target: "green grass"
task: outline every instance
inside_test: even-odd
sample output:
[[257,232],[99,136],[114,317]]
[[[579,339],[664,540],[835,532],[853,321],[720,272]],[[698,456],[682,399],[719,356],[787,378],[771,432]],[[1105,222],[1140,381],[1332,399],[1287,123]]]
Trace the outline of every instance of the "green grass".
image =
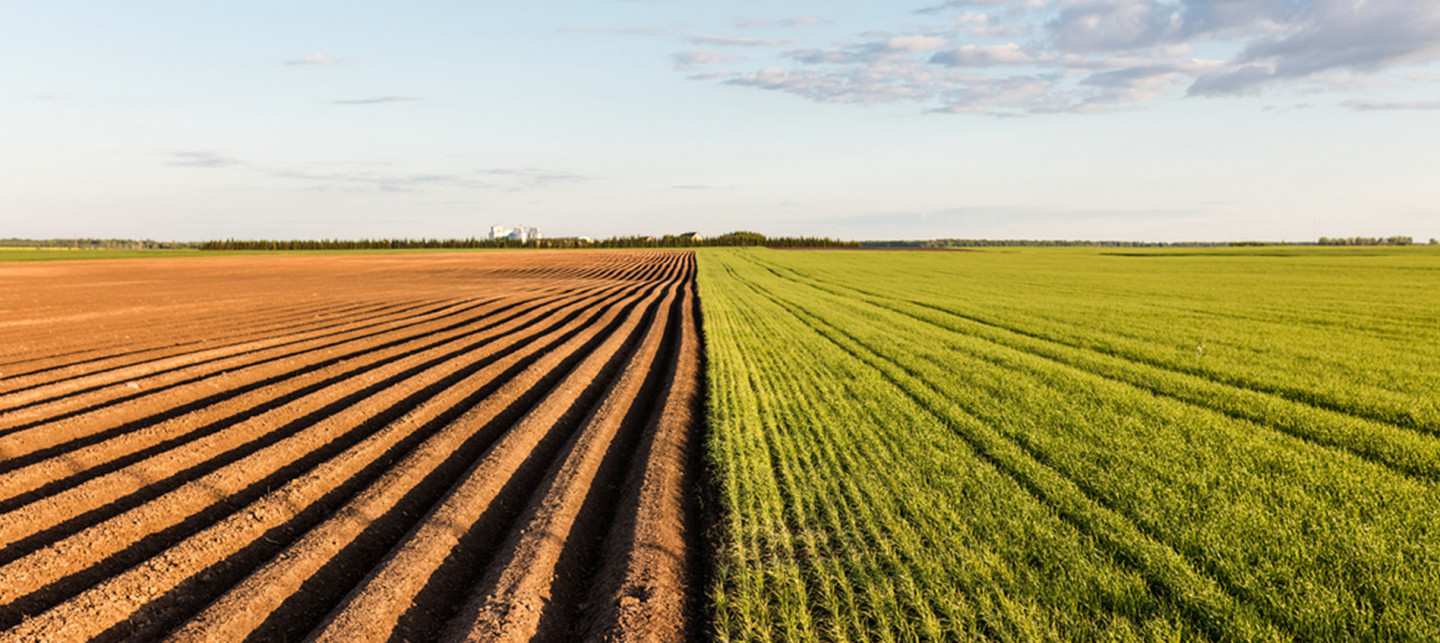
[[994,252],[848,252],[704,250],[699,257],[710,385],[708,454],[720,494],[719,555],[710,592],[718,640],[1434,640],[1440,637],[1440,495],[1440,254],[1431,249],[1243,248],[1183,252],[1054,249]]

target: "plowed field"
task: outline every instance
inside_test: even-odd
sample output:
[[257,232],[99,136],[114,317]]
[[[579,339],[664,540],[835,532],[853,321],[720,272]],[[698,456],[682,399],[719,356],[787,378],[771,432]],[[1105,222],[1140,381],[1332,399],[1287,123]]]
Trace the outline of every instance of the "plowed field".
[[694,632],[695,509],[700,388],[694,255],[681,252],[571,252],[265,256],[14,264],[0,267],[0,641],[137,640],[525,640],[531,639],[681,640]]

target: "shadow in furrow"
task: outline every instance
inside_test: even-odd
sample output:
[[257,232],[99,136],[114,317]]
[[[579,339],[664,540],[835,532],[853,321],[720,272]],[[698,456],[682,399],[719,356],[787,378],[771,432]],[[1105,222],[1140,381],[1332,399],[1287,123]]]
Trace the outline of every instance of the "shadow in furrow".
[[[18,541],[0,550],[0,564],[6,564],[48,544],[62,539],[135,508],[288,437],[383,390],[402,383],[414,376],[503,337],[522,332],[526,329],[516,329],[499,336],[482,338],[449,351],[430,360],[344,396],[296,419],[256,440],[237,447],[205,462],[152,483],[125,497]],[[517,342],[413,394],[319,450],[330,452],[341,443],[347,448],[440,390],[521,348],[522,344]],[[546,330],[556,328],[583,312],[577,309],[561,318],[547,319]]]
[[[0,437],[39,426],[71,418],[133,400],[189,385],[216,376],[213,371],[192,378],[106,401],[6,429],[0,431]],[[483,301],[424,320],[385,330],[380,330],[286,354],[266,358],[238,366],[233,371],[280,361],[314,352],[408,330],[412,327],[462,315],[484,306]],[[478,321],[483,323],[471,332],[482,332],[532,311],[539,306],[531,306],[494,321],[488,318],[497,313],[515,308],[519,303],[503,306],[480,317],[467,318],[444,327],[427,331],[426,334],[447,332]],[[264,385],[264,383],[254,383],[238,386],[205,398],[206,403],[227,399],[238,393],[244,393]],[[174,407],[150,418],[169,419],[181,414],[177,410],[193,411],[198,401]],[[397,340],[376,346],[368,346],[351,353],[351,357],[367,352],[390,347],[407,340]],[[276,381],[319,367],[312,365],[306,365],[271,379]],[[116,384],[112,383],[60,396],[69,397]],[[18,409],[55,400],[49,400],[24,405]],[[9,462],[0,466],[0,471],[8,470]],[[105,433],[107,437],[118,434],[113,430]],[[170,371],[163,371],[146,375],[150,377]],[[67,446],[63,448],[57,446],[62,452],[74,447]],[[327,360],[324,365],[332,364],[337,360]],[[149,417],[135,422],[149,422]],[[72,441],[66,445],[75,445],[80,441]],[[135,423],[126,423],[133,430]],[[92,440],[93,436],[87,436],[84,440]]]
[[[13,373],[10,378],[26,377],[49,371],[73,367],[101,360],[117,359],[196,344],[232,340],[238,337],[263,334],[300,326],[304,324],[275,327],[265,325],[283,323],[288,317],[302,318],[307,315],[320,316],[319,310],[330,316],[345,314],[358,310],[368,313],[374,313],[407,305],[420,305],[415,302],[406,302],[387,305],[373,304],[353,304],[349,306],[328,309],[322,306],[294,310],[292,314],[268,318],[263,317],[268,311],[250,311],[251,315],[263,320],[251,326],[240,322],[231,326],[247,331],[219,340],[194,340],[162,345],[151,345],[146,348],[135,348],[122,352],[105,354],[98,357],[41,367],[29,371]],[[48,352],[0,363],[0,368],[8,368],[20,364],[58,359],[88,353],[97,353],[131,345],[127,342],[120,344],[102,344],[61,352]],[[228,312],[213,318],[201,317],[186,321],[191,327],[205,326],[207,336],[213,337],[230,329],[214,327],[206,322],[212,319],[234,319]],[[151,329],[154,322],[147,322],[141,325],[132,324],[107,330],[113,334],[125,332],[130,329]]]
[[[23,615],[42,611],[171,547],[190,535],[220,520],[315,466],[348,449],[433,396],[519,348],[517,343],[460,370],[403,398],[320,448],[290,463],[233,495],[216,494],[216,503],[175,525],[145,538],[94,566],[77,572],[0,608],[0,628],[12,627]],[[295,421],[265,439],[262,446],[246,445],[240,455],[233,451],[173,478],[17,543],[4,553],[37,549],[43,543],[56,541],[152,500],[184,484],[282,439],[372,394],[401,383],[415,375],[466,353],[492,340],[488,338],[467,345],[359,391]],[[394,448],[382,459],[391,462],[418,443],[414,434],[403,440],[404,449]],[[563,318],[551,320],[546,330],[557,328],[582,313],[577,309]],[[343,485],[346,499],[358,489],[353,482]],[[385,468],[381,467],[360,479],[369,480]],[[522,360],[527,366],[531,359]]]
[[[186,403],[177,405],[162,412],[121,424],[113,428],[82,437],[0,463],[1,474],[102,442],[127,433],[179,417],[244,394],[280,383],[305,373],[329,367],[342,362],[417,340],[422,335],[412,334],[371,346],[364,346],[345,354],[232,388]],[[293,393],[278,397],[245,411],[203,426],[165,443],[171,446],[207,435],[249,418],[263,413],[352,376],[419,353],[443,342],[431,342],[385,359],[361,366]],[[36,498],[55,493],[96,476],[92,469],[47,485],[45,493],[25,494]],[[480,318],[471,319],[423,334],[446,332],[477,322]],[[114,463],[124,461],[128,464],[144,458],[126,457],[104,465],[103,469],[118,470]],[[7,511],[17,505],[12,501],[0,502],[0,511]],[[153,447],[143,452],[152,455],[165,449]],[[375,336],[370,335],[350,341],[360,341]]]
[[[294,335],[319,332],[354,324],[350,330],[333,331],[310,338],[290,341],[263,348],[235,353],[226,357],[238,356],[346,333],[389,323],[395,323],[413,320],[446,308],[456,306],[454,302],[437,304],[432,302],[386,312],[390,307],[368,312],[366,317],[336,320],[330,319],[328,324],[315,326],[290,334]],[[56,386],[72,380],[83,379],[155,362],[186,357],[200,352],[221,350],[245,344],[286,336],[282,333],[244,341],[214,346],[207,348],[156,357],[112,366],[57,379],[33,384],[5,391],[4,396],[50,386]],[[99,385],[68,392],[56,396],[11,407],[6,410],[18,410],[85,393],[112,385],[114,383]],[[124,382],[174,371],[187,367],[191,364],[154,371],[138,378],[117,381]],[[36,370],[32,375],[60,369],[60,367]],[[391,321],[374,321],[386,317],[406,314]],[[101,361],[128,355],[120,354],[91,361]],[[470,308],[481,306],[486,302],[470,302]],[[431,310],[410,314],[416,310],[428,306]]]
[[[354,351],[209,396],[108,430],[0,463],[0,473],[18,469],[152,425],[160,423],[249,392],[279,383],[302,374],[322,369],[375,352],[416,341],[423,336],[457,329],[469,324],[484,322],[471,332],[482,332],[497,325],[483,318],[474,318],[441,328],[403,336],[375,345],[361,347]],[[184,443],[202,438],[362,373],[425,351],[445,342],[434,341],[381,360],[361,365],[342,373],[210,423],[159,444],[72,475],[59,478],[34,491],[0,502],[0,513],[7,512],[46,496],[58,493],[96,477],[115,471]]]
[[[104,633],[98,640],[154,640],[183,623],[311,529],[323,522],[426,440],[480,403],[556,347],[588,329],[582,326],[556,335],[548,335],[538,340],[545,346],[510,367],[485,385],[423,425],[341,485],[282,526],[276,527],[235,555],[201,572],[140,610],[134,617]],[[503,433],[503,428],[520,416],[587,351],[604,339],[602,334],[541,380],[542,384],[502,411],[495,420],[475,432],[438,467],[431,472],[391,510],[373,521],[357,540],[311,578],[249,638],[254,641],[297,640],[315,625],[388,551],[482,452]],[[474,373],[469,369],[447,387]],[[568,314],[557,328],[575,317]]]
[[[595,585],[597,572],[601,568],[603,549],[610,531],[617,523],[616,517],[628,472],[636,466],[635,459],[637,448],[646,427],[662,407],[661,401],[666,382],[673,374],[681,330],[683,297],[677,296],[672,303],[664,337],[638,394],[638,400],[627,412],[605,454],[573,524],[571,534],[559,556],[550,598],[541,613],[535,636],[535,640],[577,640],[584,635],[582,612],[589,608],[587,590]],[[645,326],[655,323],[653,311]]]
[[[544,478],[564,444],[573,436],[616,379],[643,339],[647,323],[636,324],[622,346],[534,449],[475,524],[474,528],[464,535],[444,562],[428,580],[409,608],[400,618],[392,638],[400,640],[433,640],[448,621],[458,612],[475,580],[482,577],[485,569]],[[643,312],[632,309],[616,318],[618,324],[626,315],[645,314],[648,321],[655,313],[653,304]]]

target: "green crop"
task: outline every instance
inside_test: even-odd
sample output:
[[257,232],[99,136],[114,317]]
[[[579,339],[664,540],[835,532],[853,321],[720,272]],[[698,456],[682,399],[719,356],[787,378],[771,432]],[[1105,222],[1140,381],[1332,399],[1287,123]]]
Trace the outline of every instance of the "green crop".
[[1440,305],[1440,253],[1419,249],[1146,251],[898,252],[707,250],[699,254],[710,394],[707,453],[719,496],[716,563],[711,585],[712,633],[718,640],[1440,640]]

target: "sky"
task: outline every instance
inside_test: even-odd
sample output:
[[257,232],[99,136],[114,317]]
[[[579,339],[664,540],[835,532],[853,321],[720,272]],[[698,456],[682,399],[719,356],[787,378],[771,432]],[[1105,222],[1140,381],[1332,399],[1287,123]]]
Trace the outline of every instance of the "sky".
[[152,239],[450,237],[484,236],[492,225],[539,227],[548,236],[758,232],[858,239],[984,238],[1309,241],[1321,236],[1440,236],[1440,2],[1433,0],[1060,0],[794,1],[574,0],[533,2],[101,1],[0,1],[0,238],[120,237]]

